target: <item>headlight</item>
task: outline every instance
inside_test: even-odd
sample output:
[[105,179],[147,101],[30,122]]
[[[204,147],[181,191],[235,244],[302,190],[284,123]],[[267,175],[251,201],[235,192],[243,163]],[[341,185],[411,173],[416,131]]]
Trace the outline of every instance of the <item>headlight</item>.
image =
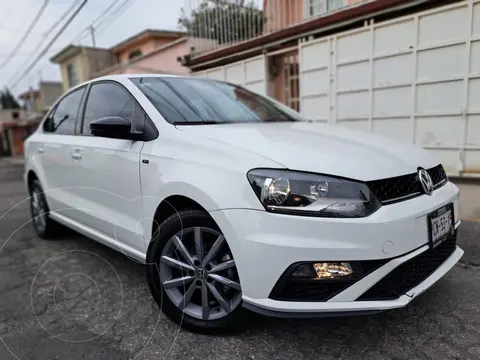
[[364,183],[328,176],[284,170],[264,169],[255,169],[248,172],[247,177],[254,191],[267,211],[308,216],[355,218],[368,216],[377,210],[381,205],[379,201]]

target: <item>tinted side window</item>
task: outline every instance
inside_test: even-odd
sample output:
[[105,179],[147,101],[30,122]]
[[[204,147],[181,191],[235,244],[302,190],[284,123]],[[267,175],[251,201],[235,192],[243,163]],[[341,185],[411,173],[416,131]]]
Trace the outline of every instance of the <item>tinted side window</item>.
[[132,124],[132,131],[142,131],[145,119],[145,114],[142,108],[137,104],[132,95],[119,85],[111,83],[99,83],[92,86],[89,93],[84,115],[83,134],[90,134],[90,122],[99,119],[110,116],[118,116],[129,120]]
[[75,124],[79,108],[85,88],[81,88],[69,94],[58,103],[55,109],[46,120],[44,126],[44,131],[48,132],[52,132],[57,134],[72,135],[75,133]]

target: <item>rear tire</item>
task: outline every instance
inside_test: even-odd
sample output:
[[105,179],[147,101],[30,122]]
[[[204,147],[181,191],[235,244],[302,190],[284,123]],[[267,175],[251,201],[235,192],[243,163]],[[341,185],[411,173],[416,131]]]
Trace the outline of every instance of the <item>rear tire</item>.
[[240,283],[231,251],[219,228],[211,217],[202,210],[183,210],[166,219],[155,232],[147,253],[147,278],[150,290],[155,300],[164,313],[173,321],[188,330],[201,333],[212,334],[229,333],[239,331],[246,324],[247,312],[241,305],[242,301]]
[[55,237],[59,233],[60,225],[50,217],[50,212],[47,201],[42,188],[38,179],[32,181],[30,188],[30,208],[33,227],[38,236],[43,239],[50,239]]

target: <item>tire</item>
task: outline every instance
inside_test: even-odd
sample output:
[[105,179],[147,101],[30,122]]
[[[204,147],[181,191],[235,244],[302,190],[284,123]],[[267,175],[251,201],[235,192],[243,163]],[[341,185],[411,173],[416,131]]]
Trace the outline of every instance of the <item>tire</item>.
[[60,225],[49,216],[49,209],[47,201],[42,188],[38,179],[32,181],[30,188],[30,210],[32,219],[32,223],[35,231],[38,236],[43,239],[52,239],[59,233]]
[[[219,228],[211,217],[202,210],[183,210],[171,216],[163,222],[155,232],[147,253],[147,278],[150,290],[155,300],[163,312],[175,323],[190,331],[207,334],[222,334],[240,331],[246,323],[247,312],[242,306],[240,283],[234,262],[228,245]],[[180,285],[167,286],[168,282],[173,283],[172,279],[180,279],[193,278],[193,280],[182,280]],[[207,264],[212,247],[218,250],[212,260]],[[171,259],[181,261],[183,265],[179,267],[171,265]],[[184,257],[179,253],[182,246],[191,256]],[[196,246],[197,233],[201,241],[202,246]],[[231,279],[230,286],[225,285],[225,277]],[[227,270],[218,271],[226,265],[230,266]],[[205,310],[203,303],[207,303],[210,310]],[[223,243],[218,247],[208,245]],[[194,269],[185,269],[184,264]],[[207,300],[203,302],[205,291]],[[187,305],[187,296],[190,300]],[[217,299],[222,299],[222,304]],[[179,247],[178,239],[181,243]],[[222,263],[222,267],[217,266]]]

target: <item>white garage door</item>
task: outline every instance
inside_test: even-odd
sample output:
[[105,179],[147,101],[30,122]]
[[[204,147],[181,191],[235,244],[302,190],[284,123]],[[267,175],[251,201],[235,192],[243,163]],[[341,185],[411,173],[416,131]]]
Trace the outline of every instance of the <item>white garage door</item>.
[[480,176],[480,0],[471,0],[378,24],[371,24],[363,28],[308,42],[301,42],[299,47],[300,61],[301,110],[304,115],[317,120],[375,132],[420,145],[430,150],[434,156],[442,162],[450,175]]
[[240,85],[250,90],[265,96],[267,93],[266,70],[265,72],[266,61],[265,56],[261,56],[238,62],[224,66],[211,69],[204,71],[193,73],[190,75],[225,81],[238,85]]

